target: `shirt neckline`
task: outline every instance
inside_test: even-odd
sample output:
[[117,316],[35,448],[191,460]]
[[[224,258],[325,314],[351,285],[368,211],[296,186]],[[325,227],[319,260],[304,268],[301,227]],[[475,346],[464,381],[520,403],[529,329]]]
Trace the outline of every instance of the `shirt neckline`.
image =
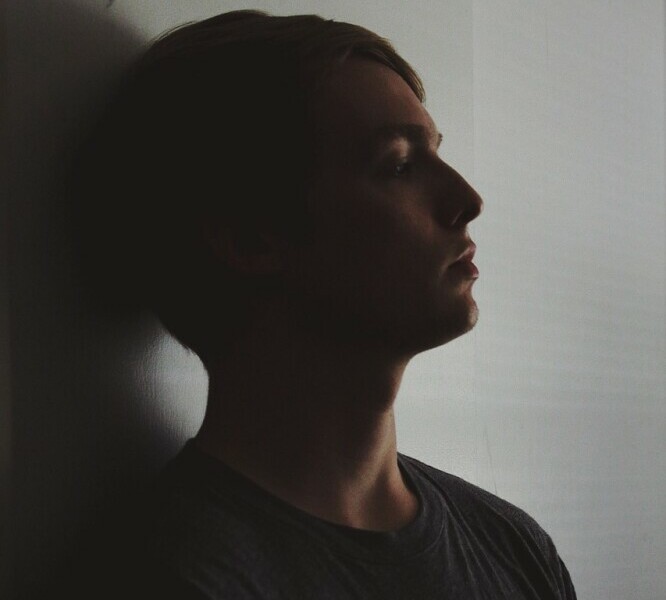
[[183,469],[202,483],[216,495],[227,496],[231,494],[242,500],[242,506],[259,511],[298,531],[303,535],[326,545],[329,549],[365,562],[378,563],[390,563],[401,562],[420,556],[438,541],[444,528],[444,503],[442,497],[434,493],[409,456],[398,453],[398,465],[407,485],[417,498],[419,506],[416,516],[410,523],[395,531],[377,531],[355,528],[331,522],[313,515],[279,498],[224,462],[201,451],[191,438],[172,464],[172,469]]

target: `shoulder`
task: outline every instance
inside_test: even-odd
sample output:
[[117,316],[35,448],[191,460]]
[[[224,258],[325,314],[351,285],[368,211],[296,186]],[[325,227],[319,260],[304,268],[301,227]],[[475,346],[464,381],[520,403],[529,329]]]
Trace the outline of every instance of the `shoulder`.
[[250,509],[232,478],[216,472],[207,473],[203,464],[189,450],[176,456],[157,477],[126,494],[122,501],[107,509],[95,522],[71,565],[63,575],[57,589],[75,600],[93,597],[104,600],[158,598],[162,600],[205,600],[216,598],[254,599],[260,597],[256,581],[250,576],[259,570],[257,550],[267,543],[261,537],[260,514],[245,515]]
[[[168,582],[166,588],[186,587],[188,596],[183,593],[183,598],[257,598],[266,596],[266,590],[274,589],[276,580],[288,571],[289,561],[303,553],[302,537],[296,534],[282,507],[266,492],[232,468],[202,453],[189,444],[167,466],[145,496],[145,500],[139,513],[141,522],[137,528],[142,556],[150,558],[154,573],[149,580]],[[141,570],[146,571],[143,558],[139,562]]]
[[177,566],[179,570],[192,572],[211,568],[210,557],[216,556],[215,570],[226,577],[256,561],[258,550],[270,544],[279,535],[272,535],[279,526],[262,507],[245,481],[225,466],[196,453],[189,447],[171,462],[163,472],[150,492],[144,514],[149,515],[144,521],[144,529],[153,554],[164,564]]
[[482,522],[488,525],[495,523],[499,525],[512,526],[534,538],[540,544],[552,543],[550,537],[536,521],[526,511],[490,492],[459,477],[422,462],[414,458],[401,455],[412,474],[418,476],[433,490],[443,497],[454,514],[468,522]]
[[429,493],[442,499],[453,526],[472,538],[478,543],[499,553],[505,558],[531,572],[537,572],[550,582],[551,586],[558,589],[562,598],[575,598],[575,592],[568,572],[551,537],[532,516],[523,509],[500,497],[455,475],[448,473],[413,458],[401,455],[402,461],[411,476],[416,477]]

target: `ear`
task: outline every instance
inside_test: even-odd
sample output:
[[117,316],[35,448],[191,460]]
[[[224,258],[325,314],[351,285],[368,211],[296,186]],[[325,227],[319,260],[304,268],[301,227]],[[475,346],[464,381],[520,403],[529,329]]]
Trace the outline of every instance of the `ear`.
[[240,226],[234,226],[227,223],[204,223],[202,231],[206,245],[220,262],[238,273],[250,275],[263,275],[276,274],[282,270],[284,254],[284,244],[275,233],[260,229],[249,230]]

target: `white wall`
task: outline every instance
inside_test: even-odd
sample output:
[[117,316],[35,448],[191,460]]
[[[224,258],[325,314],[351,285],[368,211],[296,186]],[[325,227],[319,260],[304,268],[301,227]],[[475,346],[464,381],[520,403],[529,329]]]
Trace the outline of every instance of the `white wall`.
[[[0,221],[7,220],[9,253],[0,264],[1,375],[6,375],[0,388],[0,465],[11,464],[12,505],[2,516],[11,562],[2,560],[12,588],[26,596],[32,582],[47,581],[85,524],[126,489],[154,472],[199,425],[207,386],[199,362],[166,337],[151,318],[102,316],[81,299],[65,234],[59,188],[68,161],[115,76],[146,41],[174,24],[237,8],[259,8],[282,14],[310,12],[362,24],[388,37],[424,77],[428,107],[445,136],[443,155],[477,187],[487,203],[485,212],[472,229],[482,276],[475,288],[482,314],[477,328],[466,337],[416,358],[409,368],[397,406],[400,450],[467,478],[525,508],[551,533],[570,569],[581,598],[666,598],[666,521],[663,498],[666,493],[665,395],[666,331],[664,137],[664,5],[663,1],[539,0],[462,0],[418,2],[298,1],[268,2],[85,0],[51,2],[8,0],[6,12],[7,133],[6,190]],[[10,482],[3,467],[2,490]]]
[[490,202],[478,235],[491,251],[481,254],[484,277],[477,291],[486,313],[477,333],[477,394],[488,421],[488,445],[494,462],[498,491],[528,508],[552,531],[577,581],[582,598],[666,598],[664,497],[666,490],[666,344],[664,146],[664,2],[541,1],[474,2],[474,101],[476,182]]

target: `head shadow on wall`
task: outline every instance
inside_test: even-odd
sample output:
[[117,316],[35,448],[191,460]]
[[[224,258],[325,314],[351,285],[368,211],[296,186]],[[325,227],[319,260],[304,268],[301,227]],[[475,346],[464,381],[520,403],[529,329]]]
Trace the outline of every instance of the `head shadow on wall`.
[[[191,433],[205,395],[203,372],[198,360],[164,337],[164,331],[156,320],[138,310],[104,302],[90,289],[81,266],[86,249],[78,242],[82,228],[95,228],[95,219],[103,220],[115,207],[97,205],[93,189],[85,200],[96,218],[82,223],[72,198],[78,156],[126,66],[147,43],[116,15],[115,7],[104,0],[48,3],[33,1],[13,3],[7,69],[10,80],[7,168],[10,272],[11,432],[12,499],[10,509],[11,588],[21,597],[29,597],[53,578],[89,528],[112,506],[126,499],[137,485],[149,478]],[[180,407],[162,396],[161,384],[167,379],[173,394],[186,392],[195,397],[182,399]],[[109,164],[107,176],[113,178],[113,164]]]

